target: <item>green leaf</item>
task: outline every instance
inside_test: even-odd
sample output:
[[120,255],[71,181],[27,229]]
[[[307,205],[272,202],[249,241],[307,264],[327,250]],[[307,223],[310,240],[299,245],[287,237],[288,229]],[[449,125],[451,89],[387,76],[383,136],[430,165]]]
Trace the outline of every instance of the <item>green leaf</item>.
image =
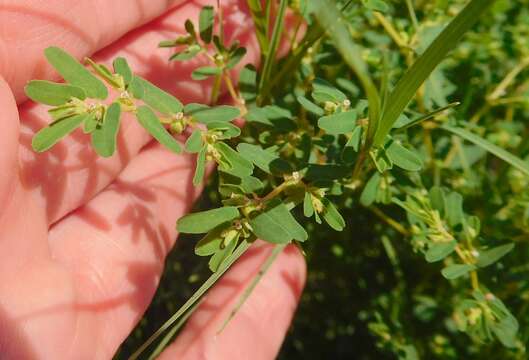
[[255,101],[257,92],[257,72],[255,67],[251,64],[247,64],[242,69],[239,74],[239,82],[238,84],[241,96],[247,103]]
[[430,189],[429,193],[429,197],[431,205],[432,205],[433,209],[437,210],[441,216],[443,216],[445,212],[445,197],[444,192],[441,187],[435,186]]
[[170,115],[174,115],[182,111],[183,107],[182,103],[176,98],[170,94],[160,89],[150,82],[140,77],[135,76],[135,80],[143,87],[143,96],[142,98],[143,102],[151,107],[155,110],[163,114]]
[[222,73],[222,69],[218,67],[206,66],[205,67],[201,67],[196,69],[192,72],[191,76],[193,80],[203,80],[208,78],[209,77],[221,74]]
[[445,197],[445,213],[448,224],[452,227],[456,226],[462,223],[464,219],[463,206],[463,198],[459,193],[455,192],[451,192],[450,194]]
[[57,47],[47,47],[44,52],[48,61],[66,81],[73,85],[83,89],[89,98],[106,99],[108,95],[108,90],[104,84],[74,58],[63,50]]
[[422,161],[418,155],[414,152],[409,150],[396,141],[392,141],[388,148],[386,149],[386,153],[389,158],[393,164],[405,170],[412,171],[417,171],[421,170],[422,166]]
[[441,270],[442,275],[447,279],[452,280],[450,279],[455,279],[464,275],[476,269],[477,268],[473,265],[469,264],[454,264],[446,267]]
[[387,12],[389,11],[389,7],[384,1],[380,0],[362,0],[363,4],[369,9],[375,11],[383,12]]
[[352,131],[351,136],[345,145],[343,149],[341,158],[345,163],[350,163],[354,161],[354,154],[358,152],[361,142],[362,130],[362,126],[358,126]]
[[204,6],[201,10],[199,16],[199,28],[200,38],[207,44],[211,42],[212,38],[215,17],[214,10],[213,6]]
[[188,104],[185,108],[185,113],[192,116],[195,120],[206,125],[211,122],[229,122],[239,117],[240,115],[240,110],[236,107],[224,105],[213,107],[208,107],[204,105],[200,104]]
[[88,116],[88,114],[79,114],[55,122],[36,133],[32,140],[32,149],[37,152],[42,152],[47,150],[57,143],[61,139],[77,128]]
[[109,157],[113,155],[116,149],[116,144],[120,121],[121,109],[120,104],[114,101],[108,108],[105,113],[103,122],[92,132],[92,144],[96,152],[103,157]]
[[199,234],[208,232],[211,230],[224,223],[232,221],[240,216],[239,210],[235,207],[229,206],[199,212],[186,215],[180,218],[177,223],[177,228],[178,232],[184,233]]
[[508,253],[513,250],[514,246],[513,242],[495,247],[489,249],[484,251],[480,251],[479,254],[478,260],[476,265],[479,267],[485,267],[491,265],[499,260]]
[[234,251],[238,241],[238,236],[237,239],[233,239],[229,244],[220,250],[215,253],[210,259],[209,264],[208,262],[209,267],[212,272],[217,272],[221,266],[229,257],[233,252]]
[[314,7],[314,13],[322,28],[326,30],[328,35],[331,39],[344,60],[354,72],[360,81],[365,92],[369,103],[369,125],[367,133],[368,144],[373,137],[378,126],[380,114],[381,101],[377,90],[370,76],[367,65],[362,56],[362,48],[353,41],[347,26],[336,6],[335,1],[323,0],[315,0],[311,2]]
[[145,106],[140,106],[137,110],[136,116],[140,124],[159,142],[170,150],[176,153],[180,153],[182,149],[180,145],[173,137],[165,128],[161,123],[159,119],[149,107]]
[[322,201],[324,206],[324,210],[322,216],[327,223],[332,228],[337,231],[342,231],[345,226],[345,221],[332,202],[325,198],[323,198]]
[[415,94],[419,88],[432,72],[435,68],[445,57],[449,51],[455,48],[461,37],[478,21],[480,16],[494,3],[494,0],[472,0],[446,27],[435,39],[426,50],[414,63],[400,79],[390,94],[382,115],[374,140],[374,145],[379,146],[383,143],[388,133],[399,116],[403,111]]
[[442,243],[437,243],[431,246],[425,254],[426,261],[430,263],[440,261],[444,259],[454,251],[457,245],[457,241],[452,241],[448,242]]
[[202,181],[205,173],[206,162],[207,148],[205,145],[200,151],[197,157],[196,163],[196,167],[193,179],[193,184],[194,186],[198,186]]
[[79,87],[66,84],[56,83],[43,80],[31,80],[25,87],[25,93],[33,101],[48,105],[52,105],[56,106],[65,104],[73,98],[77,98],[83,101],[86,97],[85,91]]
[[223,243],[223,239],[220,234],[227,228],[226,225],[220,225],[209,232],[196,244],[195,249],[195,254],[199,256],[209,256],[214,254],[221,249],[222,241]]
[[241,129],[231,123],[227,122],[212,121],[207,124],[208,130],[213,130],[218,133],[219,131],[223,135],[217,135],[217,139],[221,140],[224,139],[228,139],[232,138],[237,137],[241,134]]
[[132,96],[136,99],[142,99],[144,96],[145,91],[141,82],[140,78],[136,77],[138,76],[133,76],[127,88],[127,89]]
[[350,132],[357,126],[356,121],[357,116],[355,111],[348,111],[321,117],[318,121],[318,126],[322,129],[327,133],[331,135],[336,135],[348,133]]
[[529,176],[529,164],[518,157],[499,147],[493,144],[479,136],[472,133],[464,129],[447,125],[441,125],[441,128],[459,136],[466,140],[467,140],[482,148],[513,166],[519,170]]
[[117,57],[113,62],[113,66],[115,73],[121,75],[124,81],[125,85],[130,85],[128,84],[132,81],[133,75],[132,71],[130,68],[126,59],[122,57]]
[[202,148],[203,143],[202,140],[202,131],[196,128],[187,140],[185,144],[185,150],[190,153],[198,153]]
[[312,202],[312,197],[310,193],[309,192],[305,192],[303,204],[304,217],[312,217],[313,213],[314,215],[314,210]]
[[229,55],[229,59],[226,64],[226,69],[231,69],[235,67],[243,58],[246,54],[246,49],[242,47],[239,47]]
[[250,176],[253,172],[253,164],[242,156],[239,152],[236,151],[226,144],[222,142],[217,142],[214,146],[217,151],[221,154],[221,161],[219,165],[219,170],[224,171],[239,177]]
[[198,45],[189,45],[184,51],[180,52],[178,52],[170,56],[169,60],[172,61],[186,61],[192,59],[199,54],[202,50],[202,48]]
[[309,112],[314,114],[318,116],[323,116],[324,114],[324,110],[320,107],[309,100],[303,96],[302,97],[301,95],[297,97],[297,100],[303,108]]
[[300,241],[304,241],[308,238],[308,234],[306,232],[296,220],[284,204],[280,202],[279,203],[268,208],[254,218],[250,220],[250,225],[252,226],[254,234],[261,239],[270,243],[283,244],[289,243],[294,239]]
[[237,147],[238,152],[246,159],[254,164],[262,170],[270,174],[283,174],[292,172],[292,168],[290,167],[289,163],[284,160],[280,158],[275,154],[270,152],[263,149],[257,145],[248,144],[244,143],[240,143]]
[[326,81],[320,78],[316,78],[312,84],[313,88],[312,95],[313,99],[318,102],[323,103],[328,101],[337,103],[341,103],[347,99],[346,95],[341,91],[336,88]]
[[380,182],[381,180],[381,174],[376,170],[366,184],[361,194],[360,199],[360,203],[364,206],[370,206],[376,199]]

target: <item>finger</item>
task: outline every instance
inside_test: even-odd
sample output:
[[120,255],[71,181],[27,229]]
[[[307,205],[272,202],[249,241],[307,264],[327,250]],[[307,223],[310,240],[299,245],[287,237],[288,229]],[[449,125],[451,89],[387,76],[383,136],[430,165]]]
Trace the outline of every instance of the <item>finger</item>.
[[18,102],[24,101],[23,87],[27,81],[33,78],[44,78],[57,77],[42,59],[43,49],[53,44],[66,49],[78,58],[91,54],[116,40],[127,32],[164,13],[168,8],[180,4],[184,0],[121,0],[105,1],[83,0],[74,1],[54,0],[46,1],[24,0],[7,0],[0,3],[0,65],[0,73],[10,85]]
[[[49,223],[53,223],[72,210],[85,203],[113,180],[126,165],[150,139],[132,116],[124,116],[118,142],[118,150],[114,156],[107,159],[99,157],[92,151],[88,137],[79,131],[68,137],[43,154],[35,154],[30,145],[33,134],[48,122],[47,107],[27,103],[21,109],[22,129],[20,154],[21,152],[22,177],[25,187],[31,190],[44,211]],[[186,18],[196,19],[200,8],[196,3],[187,3],[171,11],[167,15],[126,36],[97,55],[96,60],[109,63],[115,56],[123,56],[130,60],[131,66],[139,75],[147,78],[163,88],[172,92],[184,102],[196,101],[208,103],[209,83],[201,83],[191,80],[190,72],[199,65],[198,61],[182,63],[169,63],[170,49],[159,50],[155,48],[159,41],[183,32],[183,24]],[[257,56],[250,18],[244,18],[242,2],[225,2],[226,35],[229,41],[237,36],[249,49],[248,54],[243,63],[255,62]]]
[[0,184],[0,203],[5,207],[12,195],[14,187],[18,181],[18,172],[17,165],[19,124],[17,108],[15,101],[8,85],[0,75],[0,109],[2,109],[0,117],[0,122],[2,129],[0,132],[0,144],[2,144],[2,149],[0,152]]
[[172,345],[161,354],[160,360],[179,359],[194,359],[266,360],[275,359],[288,329],[305,282],[306,270],[304,259],[298,249],[293,246],[287,247],[277,258],[266,274],[262,278],[246,301],[224,329],[218,333],[246,288],[250,284],[271,251],[272,246],[261,243],[250,248],[243,256],[215,286],[187,323],[183,331]]
[[[159,145],[152,145],[142,151],[127,167],[116,181],[87,204],[64,218],[52,228],[49,238],[52,255],[57,262],[72,272],[74,278],[77,304],[65,304],[61,307],[78,309],[76,344],[72,344],[72,348],[81,348],[89,337],[91,344],[102,344],[100,352],[86,358],[110,358],[138,321],[151,300],[157,286],[163,266],[165,256],[172,246],[176,237],[175,220],[187,212],[199,192],[191,183],[194,167],[194,157],[186,155],[175,157]],[[40,338],[44,343],[49,339]]]

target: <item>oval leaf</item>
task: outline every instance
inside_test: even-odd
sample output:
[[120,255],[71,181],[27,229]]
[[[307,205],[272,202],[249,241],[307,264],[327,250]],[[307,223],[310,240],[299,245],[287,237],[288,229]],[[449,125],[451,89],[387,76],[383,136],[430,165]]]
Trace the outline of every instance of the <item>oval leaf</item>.
[[198,104],[187,104],[185,110],[186,114],[191,116],[197,121],[206,125],[211,122],[228,122],[234,120],[240,116],[240,112],[238,108],[231,106],[224,105],[213,107],[208,107],[204,105]]
[[251,220],[250,223],[256,236],[265,241],[272,243],[283,244],[288,243],[294,239],[300,241],[305,241],[308,237],[307,233],[295,219],[287,208],[283,203],[279,203],[272,207],[268,208],[263,212]]
[[477,264],[478,267],[485,267],[491,265],[499,260],[508,253],[514,249],[514,243],[509,243],[486,250],[479,253]]
[[232,221],[240,216],[239,211],[236,207],[227,206],[227,207],[218,208],[200,212],[189,214],[179,219],[177,223],[177,230],[182,233],[187,233],[196,234],[205,233],[226,222]]
[[25,94],[32,100],[43,104],[56,106],[64,104],[71,100],[71,98],[77,98],[83,101],[86,97],[86,94],[84,90],[79,87],[66,84],[58,83],[42,80],[31,80],[25,87]]
[[142,86],[143,90],[143,95],[142,99],[144,102],[155,110],[161,113],[169,115],[173,115],[178,113],[182,111],[183,107],[182,103],[175,97],[159,88],[150,82],[140,77],[135,76],[135,80]]
[[332,135],[336,135],[348,133],[355,129],[356,125],[356,111],[348,111],[321,117],[318,121],[318,126],[322,129],[327,133]]
[[435,244],[429,248],[425,255],[426,261],[430,262],[436,262],[442,260],[452,253],[455,250],[457,243],[456,241],[450,241],[450,242]]
[[201,10],[199,16],[199,30],[200,38],[207,44],[211,42],[212,38],[214,22],[215,17],[214,10],[213,6],[204,6]]
[[121,75],[124,81],[125,85],[127,85],[132,81],[133,75],[132,71],[130,68],[126,59],[122,57],[117,57],[113,62],[113,66],[115,73]]
[[63,119],[55,122],[36,133],[32,140],[32,149],[37,152],[42,152],[47,150],[57,143],[61,139],[77,128],[88,116],[88,114],[80,114]]
[[49,62],[65,80],[72,85],[77,86],[83,89],[88,97],[102,99],[106,99],[108,95],[108,91],[105,85],[95,76],[74,58],[63,50],[57,47],[48,47],[44,52],[46,57]]
[[453,264],[442,269],[441,274],[447,279],[455,279],[464,275],[471,271],[475,270],[477,268],[473,265],[469,264]]
[[113,155],[116,149],[116,141],[119,128],[121,112],[120,104],[115,102],[110,105],[106,111],[103,122],[98,126],[95,129],[92,133],[92,144],[96,152],[103,157],[109,157]]
[[396,141],[393,141],[390,145],[386,150],[387,155],[393,164],[405,170],[412,171],[417,171],[421,170],[422,166],[422,161],[416,153],[409,150]]
[[137,110],[136,116],[140,124],[159,142],[170,150],[176,153],[181,153],[181,146],[165,128],[161,123],[159,119],[149,107],[145,106],[140,106]]
[[190,153],[195,153],[199,152],[202,148],[202,131],[197,129],[192,133],[187,140],[185,144],[185,150]]

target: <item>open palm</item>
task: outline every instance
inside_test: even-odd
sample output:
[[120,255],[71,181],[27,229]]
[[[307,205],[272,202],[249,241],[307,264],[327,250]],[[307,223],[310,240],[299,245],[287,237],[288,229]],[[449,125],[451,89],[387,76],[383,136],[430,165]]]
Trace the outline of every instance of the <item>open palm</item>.
[[[161,0],[67,1],[6,0],[0,4],[0,252],[0,359],[110,359],[142,315],[156,290],[166,255],[176,239],[175,220],[187,212],[200,191],[191,186],[195,159],[187,155],[176,156],[153,143],[133,118],[123,117],[116,155],[107,159],[99,158],[88,145],[88,137],[77,131],[48,152],[36,155],[30,148],[31,136],[48,121],[45,107],[24,100],[23,85],[32,78],[52,79],[56,76],[43,60],[43,49],[51,45],[60,46],[80,58],[98,51],[94,58],[107,63],[117,56],[124,56],[138,74],[177,96],[183,101],[207,101],[209,88],[190,81],[189,74],[198,64],[173,65],[167,63],[169,52],[156,49],[156,43],[183,30],[184,19],[194,19],[203,3]],[[184,359],[272,359],[276,354],[289,324],[305,279],[305,267],[302,257],[295,248],[287,248],[263,279],[236,317],[222,333],[216,333],[236,302],[271,250],[267,245],[257,244],[238,262],[210,293],[174,344],[169,347],[161,357]],[[249,48],[247,61],[255,61],[256,53],[251,28],[251,18],[244,13],[243,1],[228,1],[225,7],[228,36],[236,37]]]

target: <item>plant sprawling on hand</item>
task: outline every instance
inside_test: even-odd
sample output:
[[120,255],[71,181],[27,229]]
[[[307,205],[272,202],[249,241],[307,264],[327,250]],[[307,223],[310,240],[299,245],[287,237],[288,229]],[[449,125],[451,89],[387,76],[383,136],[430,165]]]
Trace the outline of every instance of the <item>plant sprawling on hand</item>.
[[[528,83],[519,76],[529,65],[529,8],[494,0],[393,2],[380,0],[336,3],[330,0],[266,1],[247,0],[262,58],[259,68],[243,62],[247,50],[238,43],[225,41],[221,9],[205,5],[198,18],[185,21],[186,34],[161,42],[158,46],[175,50],[169,60],[183,62],[202,56],[209,64],[195,69],[190,76],[197,81],[212,81],[211,104],[184,103],[133,72],[124,58],[116,58],[111,67],[85,59],[88,69],[57,46],[46,49],[45,56],[66,82],[29,81],[25,93],[33,100],[50,106],[51,124],[33,136],[34,151],[45,151],[77,128],[90,135],[95,152],[106,158],[115,154],[121,114],[129,111],[158,142],[177,154],[183,152],[197,154],[193,185],[202,184],[208,165],[215,164],[220,206],[181,217],[176,224],[179,233],[204,234],[195,247],[196,255],[207,257],[213,274],[183,306],[132,357],[136,357],[162,333],[191,311],[203,295],[257,238],[276,245],[251,287],[260,279],[282,249],[292,242],[305,249],[310,263],[312,234],[346,230],[351,217],[368,212],[378,221],[370,247],[385,251],[398,282],[375,302],[366,321],[379,346],[403,358],[477,356],[493,346],[511,358],[524,358],[528,334],[518,322],[527,323],[526,301],[528,296],[526,259],[529,216],[529,163],[525,161],[529,148],[523,140],[529,129],[523,121],[528,114]],[[423,258],[436,273],[412,273],[398,257],[407,251]],[[348,253],[345,245],[327,236],[328,245],[339,259],[368,262],[370,258]],[[427,337],[415,334],[414,324],[430,326]],[[230,105],[218,105],[223,90],[231,97]],[[284,25],[287,12],[294,13],[294,26]],[[279,47],[288,46],[288,54],[278,60]],[[233,123],[240,117],[245,119],[244,127]],[[469,342],[459,340],[461,331],[467,334]],[[354,274],[345,278],[354,283]],[[248,290],[234,312],[249,294]]]

